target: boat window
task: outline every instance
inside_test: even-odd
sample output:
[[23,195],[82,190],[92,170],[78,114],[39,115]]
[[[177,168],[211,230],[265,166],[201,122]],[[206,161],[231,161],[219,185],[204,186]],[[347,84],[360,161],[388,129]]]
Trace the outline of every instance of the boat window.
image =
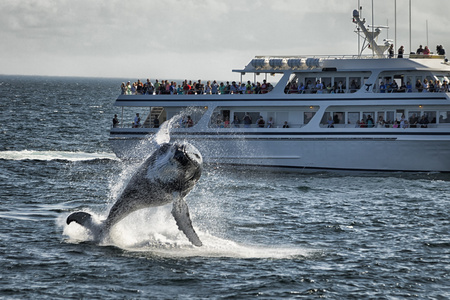
[[424,111],[424,114],[428,119],[430,123],[436,123],[436,115],[437,117],[436,111]]
[[317,112],[304,112],[304,117],[303,115],[304,119],[303,122],[304,124],[308,124],[312,118],[313,118],[316,113]]
[[386,116],[385,120],[387,124],[393,124],[395,120],[395,112],[393,111],[386,111]]
[[344,124],[345,122],[345,113],[343,112],[334,112],[333,115],[333,120],[334,124]]
[[440,111],[439,114],[439,123],[450,123],[450,111]]
[[366,125],[366,127],[374,127],[375,123],[374,119],[375,113],[373,112],[363,112],[362,120],[363,120]]
[[346,77],[335,77],[334,80],[334,86],[336,89],[336,93],[342,93],[346,92]]
[[348,119],[347,123],[350,124],[359,124],[360,118],[360,112],[349,112],[348,115]]
[[350,87],[350,93],[353,93],[360,89],[360,78],[358,77],[350,77],[349,80],[350,84],[349,89]]
[[322,118],[321,123],[322,125],[326,125],[328,124],[328,120],[331,119],[331,112],[325,112]]

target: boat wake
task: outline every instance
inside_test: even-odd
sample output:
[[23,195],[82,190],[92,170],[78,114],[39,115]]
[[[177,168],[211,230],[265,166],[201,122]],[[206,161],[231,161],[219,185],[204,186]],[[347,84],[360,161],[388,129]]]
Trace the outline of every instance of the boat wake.
[[0,151],[0,159],[9,160],[32,160],[49,161],[53,160],[74,161],[86,161],[103,159],[110,160],[118,160],[114,153],[105,153],[107,152],[99,153],[71,152],[69,151],[44,151],[24,150],[22,151]]
[[[142,254],[150,256],[171,257],[223,257],[243,259],[261,258],[266,259],[301,259],[316,256],[319,251],[310,249],[291,246],[245,244],[245,242],[236,242],[223,238],[214,236],[198,228],[195,229],[203,243],[203,247],[196,247],[192,245],[182,232],[180,232],[171,214],[171,204],[161,207],[141,210],[130,215],[115,226],[110,233],[110,238],[102,243],[101,246],[113,246],[125,250],[130,253]],[[66,238],[65,243],[76,243],[93,242],[92,237],[85,228],[75,223],[65,225],[65,215],[61,215],[58,221],[58,225],[64,227],[63,233]],[[100,220],[107,216],[89,212],[95,219]]]

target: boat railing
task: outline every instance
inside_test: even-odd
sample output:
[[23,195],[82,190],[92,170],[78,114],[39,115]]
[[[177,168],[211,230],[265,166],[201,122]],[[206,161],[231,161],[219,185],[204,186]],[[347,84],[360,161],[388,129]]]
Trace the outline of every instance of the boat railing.
[[404,54],[400,57],[397,54],[391,57],[387,54],[379,55],[373,54],[368,54],[360,55],[356,54],[330,55],[319,55],[315,54],[311,55],[286,56],[275,55],[255,56],[256,59],[269,59],[273,58],[284,59],[305,59],[310,58],[314,59],[316,58],[328,60],[331,59],[386,59],[399,58],[421,59],[440,59],[444,60],[446,56],[444,55],[437,55],[432,53],[427,55],[428,54],[416,54],[410,53],[412,54]]

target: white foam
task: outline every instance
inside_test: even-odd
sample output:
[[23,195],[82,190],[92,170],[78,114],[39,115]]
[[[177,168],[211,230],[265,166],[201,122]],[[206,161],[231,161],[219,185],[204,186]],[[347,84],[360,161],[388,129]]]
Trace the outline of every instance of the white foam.
[[[227,239],[214,236],[198,228],[195,229],[204,246],[198,247],[193,246],[178,228],[170,212],[172,205],[168,204],[164,206],[150,209],[143,209],[132,214],[114,226],[107,242],[102,240],[101,245],[114,246],[131,252],[144,253],[165,257],[223,257],[245,259],[257,258],[270,259],[291,259],[309,257],[318,251],[291,246],[269,245],[259,245],[239,243]],[[77,243],[87,241],[92,241],[92,236],[80,225],[72,223],[68,226],[59,222],[59,226],[64,226],[63,234],[68,237],[67,243]],[[104,219],[104,216],[92,215],[97,219]]]
[[39,160],[46,161],[55,160],[78,161],[86,161],[100,159],[118,160],[114,153],[108,153],[104,152],[98,153],[74,152],[66,151],[44,151],[24,150],[22,151],[0,151],[0,159],[11,160]]

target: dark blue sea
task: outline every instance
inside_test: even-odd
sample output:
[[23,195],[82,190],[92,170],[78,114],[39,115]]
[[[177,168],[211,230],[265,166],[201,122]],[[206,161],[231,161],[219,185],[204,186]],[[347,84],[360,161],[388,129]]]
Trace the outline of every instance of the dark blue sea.
[[107,143],[113,114],[121,112],[112,106],[123,79],[74,78],[19,76],[0,76],[0,299],[283,299],[450,299],[450,175],[434,173],[289,173],[255,169],[206,166],[199,182],[187,198],[193,223],[203,243],[204,247],[193,247],[179,230],[170,214],[170,205],[136,212],[117,224],[113,231],[111,244],[97,244],[89,240],[86,232],[77,224],[65,225],[65,219],[70,213],[78,210],[89,211],[100,217],[106,216],[120,189],[127,181],[136,167],[135,163],[117,160]]

